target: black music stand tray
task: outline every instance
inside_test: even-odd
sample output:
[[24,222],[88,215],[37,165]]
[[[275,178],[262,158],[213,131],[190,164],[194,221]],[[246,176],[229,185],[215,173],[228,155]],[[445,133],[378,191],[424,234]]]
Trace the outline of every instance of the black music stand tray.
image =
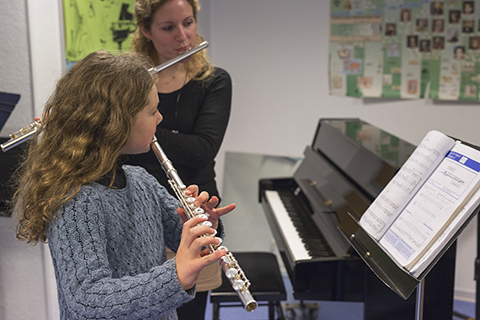
[[1,92],[0,93],[0,130],[1,130],[9,117],[15,106],[19,100],[20,99],[20,95],[16,94]]
[[[12,214],[6,211],[8,207],[7,203],[11,196],[6,185],[18,164],[19,154],[20,150],[15,150],[7,154],[0,151],[0,168],[1,166],[0,174],[0,216],[9,216]],[[3,128],[13,110],[20,98],[21,95],[2,92],[0,92],[0,130]],[[5,142],[10,138],[0,137],[0,144]]]
[[[352,234],[346,234],[342,232],[350,244],[373,272],[381,281],[398,295],[405,300],[417,289],[416,312],[416,320],[423,319],[422,315],[423,305],[423,293],[425,289],[424,279],[449,249],[450,247],[454,247],[455,241],[473,218],[480,210],[480,204],[472,212],[468,218],[460,227],[434,259],[420,275],[415,276],[405,271],[398,266],[375,240],[369,236],[367,232],[359,225],[357,220],[350,214],[350,218],[357,223],[358,229]],[[480,151],[480,148],[462,141],[463,143]]]

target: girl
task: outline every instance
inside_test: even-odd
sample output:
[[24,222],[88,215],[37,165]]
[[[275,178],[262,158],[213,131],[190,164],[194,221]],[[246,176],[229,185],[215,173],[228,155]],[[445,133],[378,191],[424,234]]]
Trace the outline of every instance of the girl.
[[[233,210],[235,205],[214,209],[219,199],[203,192],[197,197],[198,187],[190,186],[187,190],[210,216],[212,227],[200,224],[206,219],[198,217],[187,220],[182,208],[177,210],[177,201],[156,180],[140,167],[122,166],[117,162],[120,155],[148,152],[155,130],[163,118],[157,110],[158,98],[154,79],[148,72],[150,60],[137,54],[114,56],[105,52],[95,52],[80,60],[58,83],[55,92],[46,105],[39,138],[32,141],[27,158],[22,167],[15,201],[15,210],[20,217],[16,236],[29,242],[48,241],[55,270],[61,319],[177,319],[175,309],[194,297],[196,280],[201,269],[225,254],[224,249],[210,254],[201,247],[220,242],[214,236],[198,237],[204,234],[213,234],[218,228],[218,234],[223,235],[223,227],[219,217]],[[177,253],[176,259],[166,261],[165,245]]]

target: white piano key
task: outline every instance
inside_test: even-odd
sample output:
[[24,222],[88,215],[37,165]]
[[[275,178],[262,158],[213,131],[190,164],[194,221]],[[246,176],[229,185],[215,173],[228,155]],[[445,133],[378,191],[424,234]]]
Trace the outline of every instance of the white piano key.
[[296,261],[301,260],[305,260],[312,259],[312,257],[307,250],[289,215],[277,191],[273,190],[266,190],[265,195],[271,207],[278,224],[290,250],[291,253]]

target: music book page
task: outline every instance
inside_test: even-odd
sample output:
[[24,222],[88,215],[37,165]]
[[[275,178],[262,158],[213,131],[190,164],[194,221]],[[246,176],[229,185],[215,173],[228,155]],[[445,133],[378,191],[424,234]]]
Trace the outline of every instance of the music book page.
[[422,256],[457,216],[474,192],[478,189],[480,180],[480,152],[463,144],[456,144],[445,158],[418,191],[399,216],[381,239],[380,243],[399,264],[410,270]]
[[466,203],[457,215],[442,233],[438,237],[428,250],[421,256],[419,258],[417,263],[411,267],[410,272],[416,276],[421,274],[430,264],[436,257],[439,252],[446,246],[449,244],[450,240],[464,224],[468,219],[473,211],[480,205],[480,188],[475,191],[475,192],[472,196]]
[[445,156],[455,144],[454,140],[437,131],[430,131],[424,138],[412,154],[398,172],[387,185],[362,216],[360,220],[360,225],[377,241],[382,237],[419,188],[435,169]]
[[367,232],[400,267],[415,275],[424,271],[451,239],[480,203],[480,192],[476,192],[480,185],[480,151],[458,142],[437,131],[430,131],[398,172],[363,215],[359,223]]

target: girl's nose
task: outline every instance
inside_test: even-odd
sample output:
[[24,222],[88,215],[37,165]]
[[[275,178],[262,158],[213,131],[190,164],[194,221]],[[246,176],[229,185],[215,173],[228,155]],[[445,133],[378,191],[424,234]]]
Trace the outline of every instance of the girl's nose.
[[161,113],[160,112],[156,112],[158,113],[157,120],[157,125],[161,123],[162,120],[163,122],[163,117]]

